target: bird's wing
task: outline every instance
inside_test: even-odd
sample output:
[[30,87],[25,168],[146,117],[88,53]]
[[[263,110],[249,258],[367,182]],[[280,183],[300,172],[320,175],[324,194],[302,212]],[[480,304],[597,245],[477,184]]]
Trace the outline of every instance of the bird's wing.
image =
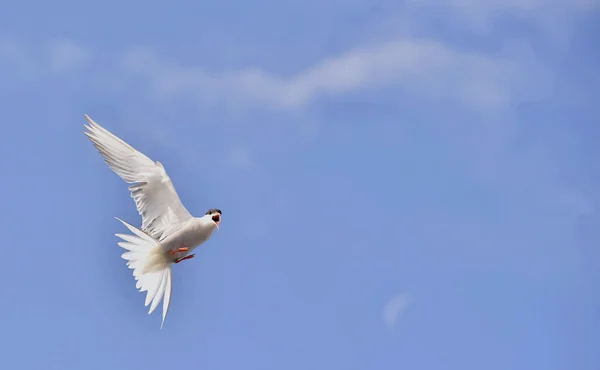
[[88,131],[84,132],[89,138],[103,157],[108,166],[126,182],[132,184],[129,188],[139,213],[142,217],[142,230],[157,240],[162,240],[180,228],[184,222],[192,218],[192,216],[182,203],[168,175],[160,162],[155,162],[92,120],[89,116],[84,115],[90,126],[84,125]]

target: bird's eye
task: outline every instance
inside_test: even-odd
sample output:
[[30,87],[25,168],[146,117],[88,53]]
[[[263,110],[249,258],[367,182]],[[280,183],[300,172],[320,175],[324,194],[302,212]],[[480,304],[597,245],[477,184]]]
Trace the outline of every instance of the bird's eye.
[[212,219],[214,222],[219,222],[220,220],[220,216],[218,215],[214,215],[213,214]]

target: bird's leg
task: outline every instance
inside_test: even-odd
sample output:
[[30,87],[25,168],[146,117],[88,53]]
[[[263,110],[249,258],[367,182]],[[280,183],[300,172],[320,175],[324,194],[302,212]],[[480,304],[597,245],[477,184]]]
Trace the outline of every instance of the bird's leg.
[[187,252],[189,249],[190,248],[184,245],[184,247],[179,248],[175,250],[170,250],[169,253],[170,254],[172,255],[179,252]]
[[186,257],[177,258],[177,259],[173,262],[177,264],[185,260],[189,259],[194,258],[195,254],[191,254],[193,255],[184,256]]

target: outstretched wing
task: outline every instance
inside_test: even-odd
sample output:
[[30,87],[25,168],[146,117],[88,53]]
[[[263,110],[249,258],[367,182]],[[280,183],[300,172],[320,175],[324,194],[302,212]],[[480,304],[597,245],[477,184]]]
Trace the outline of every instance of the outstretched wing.
[[98,150],[110,168],[126,182],[132,184],[129,188],[139,213],[142,217],[142,230],[157,240],[162,240],[180,228],[183,223],[192,217],[181,201],[168,175],[160,162],[155,162],[92,120],[89,116],[84,115],[90,126],[84,125],[88,131],[84,132]]

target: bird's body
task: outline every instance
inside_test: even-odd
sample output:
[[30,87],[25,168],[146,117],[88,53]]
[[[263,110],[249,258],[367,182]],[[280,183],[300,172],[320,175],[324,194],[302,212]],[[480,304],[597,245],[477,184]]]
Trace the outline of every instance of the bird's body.
[[134,235],[116,234],[123,241],[117,244],[128,251],[122,254],[137,281],[136,287],[141,291],[147,291],[145,306],[152,304],[148,313],[152,313],[163,299],[163,325],[170,305],[172,278],[172,265],[194,257],[191,253],[196,247],[207,241],[219,226],[222,212],[218,209],[209,209],[203,217],[193,217],[183,205],[170,179],[161,163],[155,162],[99,125],[86,115],[89,125],[85,133],[103,157],[108,166],[126,182],[132,184],[129,188],[137,209],[142,218],[142,225],[139,229],[119,219]]
[[[195,218],[195,217],[186,221],[179,230],[166,237],[163,241],[160,242],[165,253],[172,257],[173,263],[178,258],[189,256],[195,248],[209,239],[212,235],[215,229],[212,224],[212,220],[209,222],[201,218]],[[182,247],[186,247],[190,249],[177,255],[175,254],[172,255],[168,252]]]

